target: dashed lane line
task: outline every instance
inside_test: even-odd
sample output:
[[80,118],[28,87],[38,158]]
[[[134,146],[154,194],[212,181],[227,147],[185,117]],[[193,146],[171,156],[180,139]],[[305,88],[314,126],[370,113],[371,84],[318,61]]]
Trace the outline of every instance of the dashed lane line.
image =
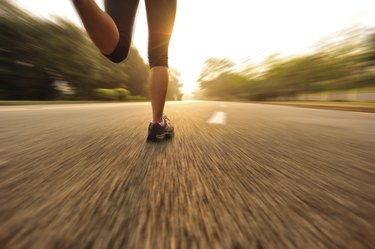
[[216,112],[209,118],[211,119],[208,119],[207,123],[212,124],[216,124],[225,125],[227,120],[227,113],[223,112]]

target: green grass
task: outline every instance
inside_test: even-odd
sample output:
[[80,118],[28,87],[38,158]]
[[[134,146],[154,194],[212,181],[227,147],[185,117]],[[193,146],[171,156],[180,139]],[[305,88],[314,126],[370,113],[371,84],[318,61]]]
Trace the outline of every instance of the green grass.
[[[375,107],[375,102],[358,102],[340,101],[330,101],[332,102],[324,101],[313,101],[295,100],[290,100],[286,101],[268,101],[271,102],[288,103],[308,104],[312,104],[327,105],[351,105],[366,106]],[[265,102],[267,102],[266,100]]]
[[[373,86],[369,86],[371,87],[366,87],[354,89],[350,89],[334,90],[324,91],[313,93],[305,93],[305,95],[309,95],[326,94],[339,94],[356,93],[374,93],[375,91],[375,87]],[[304,94],[303,92],[302,94]]]
[[127,99],[127,101],[148,101],[145,97],[141,96],[128,96]]
[[68,104],[87,103],[97,103],[100,101],[78,101],[60,100],[50,100],[46,101],[40,100],[0,100],[0,105],[31,105],[50,104]]
[[113,102],[119,103],[123,103],[137,101],[148,101],[144,98],[141,99],[141,98],[137,96],[134,98],[130,98],[134,96],[130,96],[128,101],[109,101],[81,100],[75,100],[77,101],[69,100],[50,100],[46,101],[36,100],[0,100],[0,106],[3,105],[37,105],[56,104],[73,104],[94,103],[115,103]]

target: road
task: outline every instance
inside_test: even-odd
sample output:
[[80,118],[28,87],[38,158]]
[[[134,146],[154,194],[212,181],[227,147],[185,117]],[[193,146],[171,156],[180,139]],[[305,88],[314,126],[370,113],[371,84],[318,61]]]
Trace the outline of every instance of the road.
[[175,125],[176,134],[173,139],[160,143],[147,143],[145,139],[151,114],[149,103],[127,103],[0,107],[0,248],[14,249],[73,248],[161,248],[221,248],[225,249],[314,248],[374,248],[375,242],[375,114],[244,103],[190,101],[167,103],[166,112]]

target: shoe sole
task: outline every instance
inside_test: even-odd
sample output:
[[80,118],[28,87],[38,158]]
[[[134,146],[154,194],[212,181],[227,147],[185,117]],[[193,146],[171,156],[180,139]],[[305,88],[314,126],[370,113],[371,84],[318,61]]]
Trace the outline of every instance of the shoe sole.
[[166,132],[162,134],[159,134],[151,136],[149,135],[147,139],[149,141],[155,141],[157,142],[162,141],[166,139],[172,138],[174,134],[175,133],[170,133]]

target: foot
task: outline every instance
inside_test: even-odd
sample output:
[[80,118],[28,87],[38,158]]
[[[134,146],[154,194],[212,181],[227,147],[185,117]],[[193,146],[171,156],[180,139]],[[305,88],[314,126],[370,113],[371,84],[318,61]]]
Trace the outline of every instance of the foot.
[[174,134],[174,128],[169,119],[164,115],[161,123],[150,123],[149,125],[148,132],[148,136],[147,140],[152,141],[161,141],[165,139],[171,138]]

